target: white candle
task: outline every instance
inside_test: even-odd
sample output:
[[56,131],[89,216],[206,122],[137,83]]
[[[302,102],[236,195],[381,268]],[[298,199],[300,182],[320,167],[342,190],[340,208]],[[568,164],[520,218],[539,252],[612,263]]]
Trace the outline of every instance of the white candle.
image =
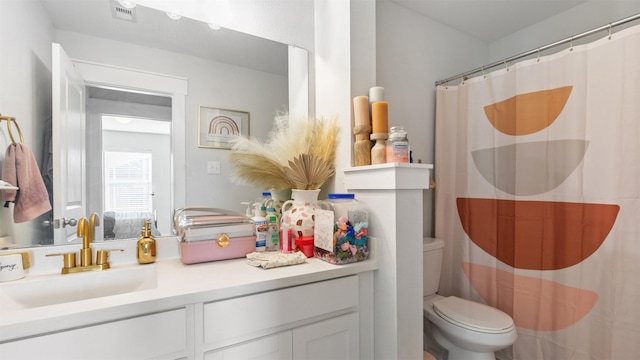
[[369,103],[372,104],[375,102],[380,102],[384,101],[384,88],[379,86],[374,87],[370,88],[369,93]]

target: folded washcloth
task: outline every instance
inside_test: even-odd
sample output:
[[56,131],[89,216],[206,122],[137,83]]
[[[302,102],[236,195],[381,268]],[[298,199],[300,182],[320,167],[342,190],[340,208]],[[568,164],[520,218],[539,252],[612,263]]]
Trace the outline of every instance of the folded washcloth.
[[248,264],[254,266],[266,269],[285,266],[300,264],[305,262],[307,258],[302,252],[290,253],[288,254],[275,251],[273,252],[254,252],[246,255]]

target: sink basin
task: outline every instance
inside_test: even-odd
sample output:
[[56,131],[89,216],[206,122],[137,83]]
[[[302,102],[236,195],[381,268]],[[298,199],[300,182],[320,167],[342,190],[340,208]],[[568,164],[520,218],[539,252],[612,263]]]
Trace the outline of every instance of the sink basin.
[[142,266],[136,265],[127,267],[123,266],[101,271],[67,274],[63,275],[59,274],[29,277],[17,281],[0,284],[0,297],[2,310],[12,310],[33,308],[95,298],[134,292],[157,288],[157,272],[155,266]]

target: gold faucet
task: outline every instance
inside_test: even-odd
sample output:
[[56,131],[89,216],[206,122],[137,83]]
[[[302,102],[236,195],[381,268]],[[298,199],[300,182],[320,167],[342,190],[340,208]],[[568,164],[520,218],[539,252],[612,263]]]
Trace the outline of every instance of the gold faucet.
[[76,252],[66,253],[48,254],[45,256],[63,256],[63,267],[60,273],[64,274],[91,271],[96,271],[105,270],[110,268],[110,264],[108,260],[108,254],[112,251],[125,251],[122,249],[112,249],[98,250],[96,254],[96,261],[93,265],[93,250],[90,245],[95,239],[95,227],[99,225],[99,215],[96,213],[92,213],[88,220],[85,218],[79,218],[77,225],[77,236],[82,238],[82,247],[80,251],[80,266],[76,265]]

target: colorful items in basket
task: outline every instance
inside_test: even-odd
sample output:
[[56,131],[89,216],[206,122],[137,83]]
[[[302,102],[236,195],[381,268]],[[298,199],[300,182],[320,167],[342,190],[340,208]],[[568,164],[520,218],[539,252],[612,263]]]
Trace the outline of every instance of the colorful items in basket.
[[[369,224],[366,212],[361,210],[348,210],[348,216],[340,216],[333,227],[332,242],[323,241],[316,231],[315,252],[315,257],[334,264],[346,264],[366,260],[369,256]],[[315,215],[317,220],[318,214]],[[316,230],[318,225],[316,222]]]

